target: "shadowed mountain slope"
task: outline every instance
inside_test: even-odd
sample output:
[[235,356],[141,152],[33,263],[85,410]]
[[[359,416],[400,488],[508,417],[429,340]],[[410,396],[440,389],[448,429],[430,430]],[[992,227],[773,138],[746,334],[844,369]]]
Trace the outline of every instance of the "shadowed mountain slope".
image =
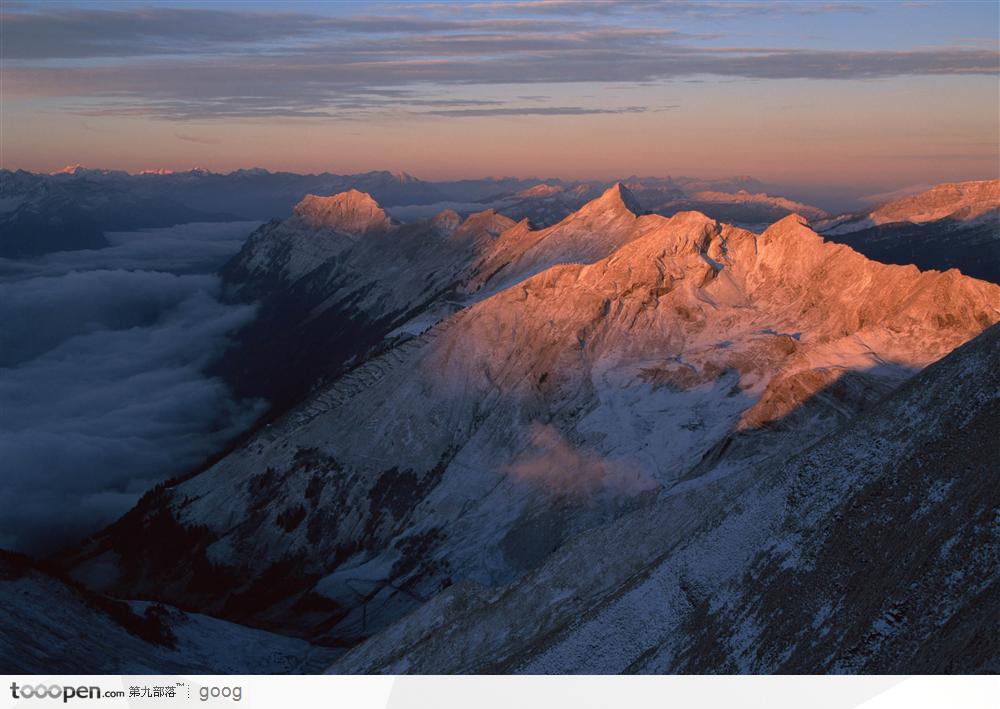
[[544,565],[508,587],[486,588],[472,584],[458,584],[344,656],[331,672],[577,672],[928,673],[997,672],[1000,634],[995,610],[1000,599],[1000,559],[996,512],[1000,504],[1000,442],[1000,325],[994,327],[909,380],[879,404],[791,459],[697,487],[678,487],[656,505],[589,532],[556,552]]
[[7,674],[148,674],[183,673],[222,674],[317,672],[338,653],[329,649],[313,647],[303,641],[240,626],[198,614],[188,614],[167,606],[142,602],[127,602],[92,593],[44,570],[25,557],[0,551],[0,672]]

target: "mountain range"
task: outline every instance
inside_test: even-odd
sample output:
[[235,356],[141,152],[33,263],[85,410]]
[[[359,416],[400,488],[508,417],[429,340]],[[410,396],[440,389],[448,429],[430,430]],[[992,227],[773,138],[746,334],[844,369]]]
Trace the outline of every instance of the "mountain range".
[[[157,170],[138,173],[71,166],[51,175],[0,169],[0,256],[19,259],[72,248],[100,248],[103,232],[168,226],[193,221],[267,220],[285,215],[307,194],[333,194],[354,189],[365,192],[407,221],[430,216],[448,207],[466,215],[493,207],[516,219],[528,217],[537,225],[547,226],[560,220],[609,187],[612,182],[498,177],[470,180],[427,182],[405,173],[380,171],[348,175],[328,173],[308,175],[252,168],[223,174],[197,169],[179,172]],[[822,210],[762,194],[763,184],[749,177],[708,180],[681,178],[632,177],[624,181],[649,210],[666,212],[695,207],[720,218],[761,225],[799,209],[800,213],[826,216]],[[75,242],[67,236],[75,231],[79,236]]]
[[921,268],[957,268],[964,274],[1000,283],[1000,180],[942,184],[921,193],[886,202],[867,212],[818,221],[816,227],[826,237],[847,244],[880,261],[901,264],[912,263]]
[[[463,217],[491,208],[516,221],[526,218],[537,228],[553,225],[604,192],[613,182],[501,177],[467,180],[428,182],[405,173],[382,171],[345,175],[326,173],[308,175],[251,168],[223,174],[197,169],[179,172],[156,170],[137,173],[72,166],[51,175],[0,169],[0,258],[31,258],[59,250],[107,247],[106,232],[161,227],[197,221],[273,220],[289,213],[307,194],[330,195],[355,189],[370,195],[395,219],[412,223],[450,209]],[[749,176],[710,180],[685,177],[630,177],[620,180],[637,200],[639,211],[669,216],[682,211],[699,211],[717,220],[758,231],[792,213],[805,217],[826,237],[847,244],[876,260],[936,269],[959,268],[965,274],[998,282],[997,180],[940,185],[926,192],[884,202],[866,212],[832,216],[821,208],[773,194],[774,189]]]
[[[996,444],[999,286],[967,275],[878,262],[813,230],[807,217],[793,213],[754,231],[693,211],[651,215],[631,187],[617,182],[548,227],[488,208],[468,215],[451,210],[402,224],[371,195],[356,189],[301,198],[289,217],[263,224],[222,272],[228,298],[259,303],[256,320],[239,333],[229,354],[215,366],[237,392],[270,398],[272,413],[213,464],[155,488],[119,521],[52,562],[88,593],[163,605],[162,614],[209,615],[219,623],[297,638],[303,658],[335,648],[334,671],[700,671],[977,671],[996,666],[988,620],[996,599]],[[930,210],[919,200],[909,202],[913,214],[956,220],[996,214],[987,189],[983,209]],[[824,224],[840,239],[845,221]],[[737,191],[725,204],[754,199]]]

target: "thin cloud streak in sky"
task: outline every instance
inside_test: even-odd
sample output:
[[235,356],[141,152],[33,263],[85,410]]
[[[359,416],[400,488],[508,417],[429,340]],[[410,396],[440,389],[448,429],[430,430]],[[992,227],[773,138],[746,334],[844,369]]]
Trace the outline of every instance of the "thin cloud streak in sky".
[[[608,176],[630,171],[747,172],[777,180],[813,179],[820,163],[839,181],[864,179],[868,192],[915,180],[913,159],[879,160],[878,153],[952,155],[937,167],[920,167],[920,180],[984,177],[984,162],[963,158],[940,144],[946,135],[988,136],[994,134],[1000,54],[995,36],[996,6],[955,2],[914,9],[891,3],[713,2],[569,2],[395,3],[371,8],[353,4],[256,4],[247,11],[228,5],[197,6],[77,5],[5,6],[3,57],[5,159],[9,166],[51,170],[68,163],[182,169],[197,164],[226,170],[251,164],[301,171],[360,171],[385,166],[433,177],[464,177],[500,170],[527,175]],[[108,135],[81,137],[80,117]],[[221,141],[199,144],[187,136]]]
[[987,50],[942,49],[895,52],[884,51],[738,50],[670,49],[651,57],[649,52],[602,48],[469,60],[464,58],[408,59],[367,57],[365,61],[323,55],[253,58],[233,63],[195,61],[79,68],[13,67],[5,70],[5,83],[10,96],[107,98],[107,104],[80,112],[89,115],[133,115],[180,120],[221,117],[306,116],[350,115],[353,111],[386,107],[409,108],[405,98],[392,102],[371,98],[370,89],[422,85],[550,84],[654,81],[702,74],[759,79],[865,79],[927,75],[986,75],[1000,73],[1000,54]]
[[572,116],[577,115],[606,114],[641,113],[651,110],[645,107],[635,106],[614,109],[607,109],[576,107],[540,107],[477,109],[458,109],[429,111],[421,112],[421,115],[432,115],[450,117],[473,117],[533,115]]
[[729,0],[716,1],[710,0],[655,2],[644,0],[495,0],[488,2],[475,2],[462,4],[428,3],[425,7],[457,12],[466,11],[474,13],[487,12],[512,12],[530,14],[581,14],[608,15],[635,12],[652,13],[676,17],[681,16],[705,18],[720,20],[737,18],[749,15],[770,15],[793,14],[815,15],[837,13],[866,13],[872,11],[870,7],[854,2],[803,2],[799,0],[744,0],[736,2]]
[[[504,13],[565,13],[560,19],[468,16],[462,11],[426,16],[327,16],[302,13],[262,13],[181,8],[151,8],[120,10],[55,10],[47,12],[5,12],[4,79],[9,97],[85,98],[104,102],[78,111],[87,115],[116,115],[175,120],[281,117],[316,118],[364,118],[379,112],[417,108],[419,101],[401,94],[393,101],[373,95],[372,91],[434,85],[459,91],[473,85],[609,83],[659,81],[706,75],[744,79],[859,79],[937,75],[994,75],[1000,72],[1000,54],[993,48],[934,47],[909,50],[827,50],[760,46],[722,47],[703,43],[717,35],[691,34],[668,27],[622,24],[637,19],[628,14],[640,10],[656,14],[803,13],[803,4],[674,3],[663,6],[640,3],[582,4],[597,12],[627,15],[617,25],[570,16],[579,2],[505,5]],[[847,5],[807,5],[811,13],[856,11]],[[443,116],[476,115],[469,106],[431,114]],[[612,106],[580,107],[580,112],[628,112]],[[121,63],[115,58],[144,55],[146,62]],[[88,59],[83,64],[65,60]],[[553,115],[560,105],[548,107]]]
[[4,12],[2,16],[6,26],[4,56],[10,59],[85,59],[141,56],[186,55],[194,53],[231,54],[236,46],[265,44],[278,46],[314,41],[321,35],[334,38],[343,34],[410,34],[417,36],[438,32],[490,32],[551,31],[564,30],[573,23],[530,19],[446,20],[400,16],[359,16],[334,18],[302,13],[269,13],[178,8],[144,8],[129,10],[56,10],[48,12]]
[[206,145],[214,145],[222,143],[221,139],[202,137],[183,133],[175,132],[174,135],[177,139],[189,142]]

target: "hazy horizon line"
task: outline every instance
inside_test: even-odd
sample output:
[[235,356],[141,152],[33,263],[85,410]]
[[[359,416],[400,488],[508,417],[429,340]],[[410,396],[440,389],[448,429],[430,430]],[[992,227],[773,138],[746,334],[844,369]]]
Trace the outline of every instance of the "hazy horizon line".
[[[530,174],[470,173],[447,176],[425,176],[416,171],[383,167],[342,171],[332,168],[317,171],[265,166],[256,163],[233,168],[208,168],[197,165],[180,168],[151,167],[145,168],[131,168],[84,165],[78,163],[65,165],[57,169],[32,168],[0,164],[0,170],[15,172],[21,171],[36,175],[55,176],[62,174],[72,174],[72,170],[79,169],[97,172],[124,173],[131,177],[179,174],[197,172],[225,176],[241,172],[263,171],[271,175],[286,174],[305,176],[331,175],[345,177],[381,173],[412,178],[427,183],[487,180],[550,181],[573,182],[610,182],[634,179],[694,179],[718,181],[743,179],[756,181],[765,186],[788,186],[794,183],[811,186],[845,187],[857,183],[853,181],[821,180],[806,182],[800,179],[791,181],[762,177],[758,173],[743,171],[702,173],[686,172],[640,173],[579,176]],[[893,182],[902,188],[923,185],[995,180],[1000,179],[999,173],[984,177],[971,176],[957,180],[925,180],[909,183]]]

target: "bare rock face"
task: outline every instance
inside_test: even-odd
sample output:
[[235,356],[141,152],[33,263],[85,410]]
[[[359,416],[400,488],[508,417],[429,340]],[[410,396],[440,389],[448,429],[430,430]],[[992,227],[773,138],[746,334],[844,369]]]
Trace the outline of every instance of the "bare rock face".
[[353,189],[330,196],[307,195],[293,208],[293,214],[305,225],[314,229],[326,228],[349,236],[360,237],[374,233],[382,233],[392,228],[392,222],[383,210],[369,194]]

